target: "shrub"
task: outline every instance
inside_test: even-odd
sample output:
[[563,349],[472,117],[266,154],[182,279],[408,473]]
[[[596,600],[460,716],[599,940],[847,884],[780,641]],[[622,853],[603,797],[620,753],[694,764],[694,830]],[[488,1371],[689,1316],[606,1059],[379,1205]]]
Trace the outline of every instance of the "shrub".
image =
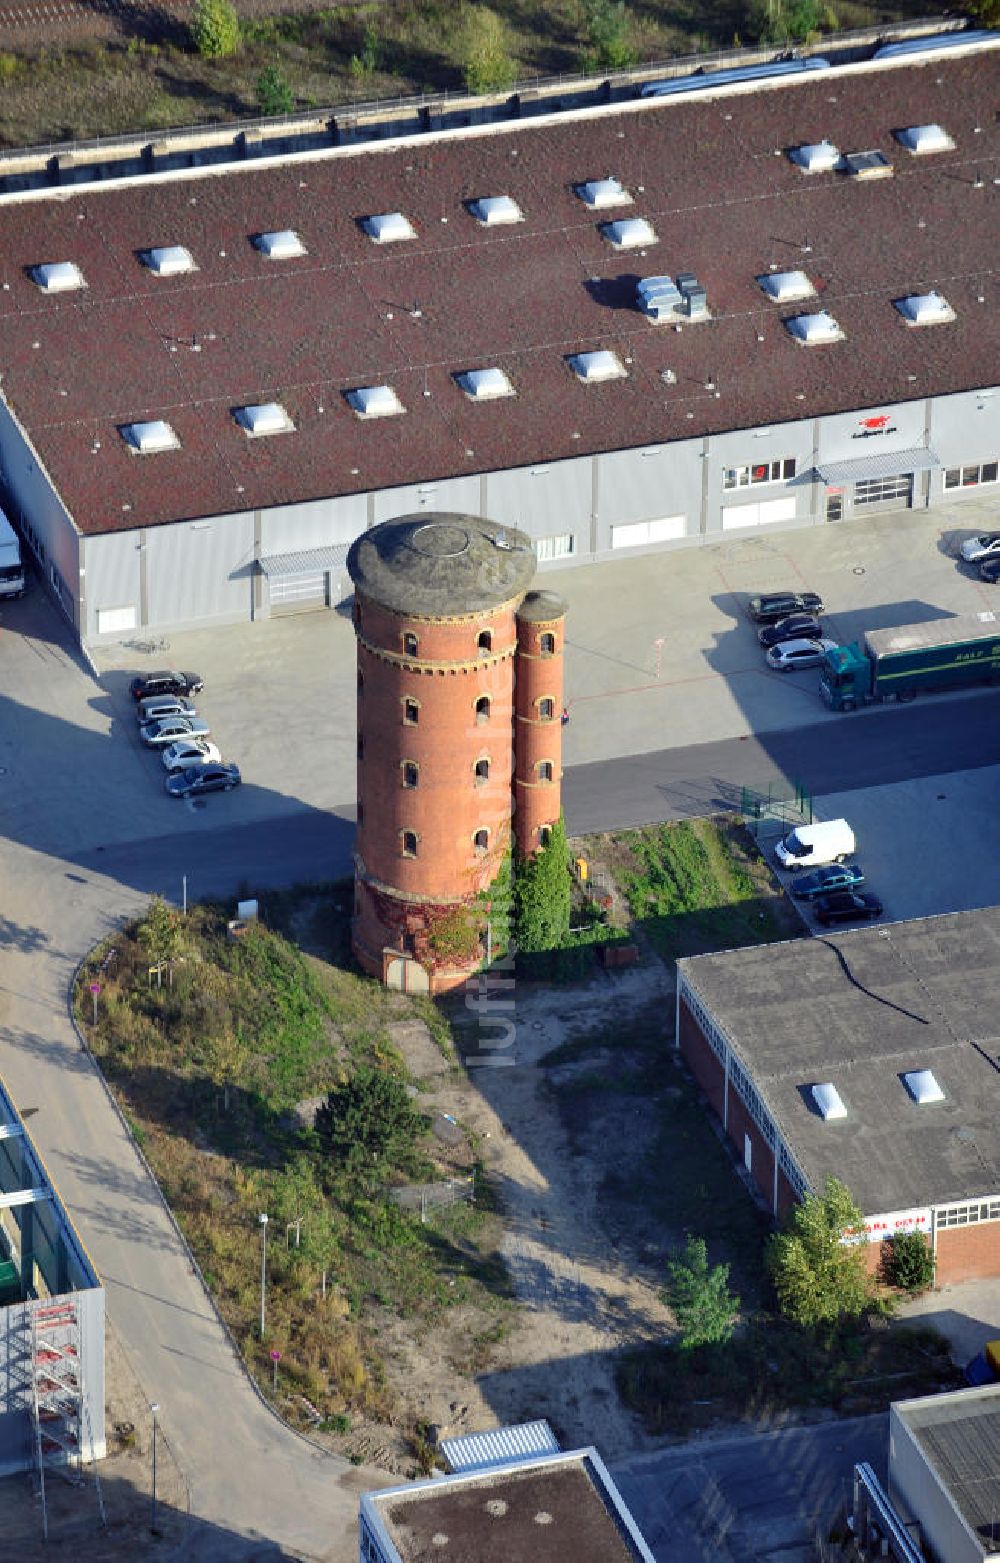
[[843,1241],[845,1234],[856,1232],[863,1226],[863,1215],[844,1183],[829,1177],[823,1196],[808,1195],[790,1211],[783,1231],[771,1237],[766,1254],[781,1311],[795,1323],[809,1328],[860,1316],[871,1299],[872,1288],[866,1269],[864,1245]]
[[901,1290],[914,1294],[928,1289],[933,1285],[935,1270],[935,1256],[922,1232],[914,1231],[896,1234],[888,1245],[888,1253],[885,1267],[886,1277],[891,1285]]
[[689,1236],[683,1255],[668,1262],[668,1280],[662,1297],[674,1314],[680,1331],[679,1347],[687,1351],[703,1345],[727,1342],[731,1338],[739,1310],[739,1299],[728,1290],[729,1264],[719,1264],[709,1269],[705,1240]]
[[272,64],[265,69],[258,78],[256,84],[256,94],[258,105],[264,116],[290,114],[295,106],[294,96],[288,83],[276,65]]
[[623,0],[581,0],[584,33],[588,43],[582,55],[583,69],[588,72],[623,69],[635,64],[638,57],[636,51],[629,42],[630,19]]
[[337,1166],[352,1182],[369,1186],[383,1183],[395,1166],[404,1166],[412,1161],[418,1138],[423,1131],[423,1121],[411,1106],[403,1081],[385,1071],[365,1066],[329,1093],[325,1102],[315,1113],[315,1127],[324,1148]]
[[229,0],[194,0],[189,26],[193,43],[198,53],[207,58],[216,58],[230,56],[237,52],[241,39],[239,19]]
[[369,19],[365,25],[361,54],[351,54],[349,62],[349,72],[356,80],[367,80],[379,69],[381,62],[381,47],[377,28],[374,21]]
[[558,948],[568,942],[571,896],[568,847],[564,823],[561,819],[552,828],[547,842],[530,858],[519,861],[516,868],[514,888],[515,941],[519,951],[533,952]]
[[467,91],[476,95],[508,91],[516,78],[516,66],[508,51],[507,28],[501,17],[487,7],[476,5],[464,8],[458,36],[458,52]]

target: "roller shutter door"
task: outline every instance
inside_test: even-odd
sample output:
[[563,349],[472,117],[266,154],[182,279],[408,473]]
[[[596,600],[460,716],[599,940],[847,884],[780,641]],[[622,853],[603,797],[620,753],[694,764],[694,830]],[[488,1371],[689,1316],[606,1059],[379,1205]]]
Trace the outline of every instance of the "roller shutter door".
[[315,609],[324,609],[327,605],[327,573],[322,571],[271,578],[269,584],[271,613],[275,615],[306,612]]

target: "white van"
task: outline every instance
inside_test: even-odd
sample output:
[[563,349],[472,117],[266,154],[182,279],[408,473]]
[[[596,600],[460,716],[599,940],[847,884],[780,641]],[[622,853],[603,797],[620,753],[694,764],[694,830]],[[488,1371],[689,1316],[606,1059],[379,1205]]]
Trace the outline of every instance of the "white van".
[[776,857],[782,867],[793,870],[815,867],[843,861],[856,852],[855,834],[844,818],[795,827],[776,847]]

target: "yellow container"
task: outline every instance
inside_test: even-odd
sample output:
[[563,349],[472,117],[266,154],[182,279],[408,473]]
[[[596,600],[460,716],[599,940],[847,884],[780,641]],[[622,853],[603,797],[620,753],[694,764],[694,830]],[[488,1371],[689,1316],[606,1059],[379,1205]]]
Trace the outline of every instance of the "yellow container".
[[578,878],[582,883],[587,881],[589,872],[587,860],[582,857],[575,859],[575,867]]

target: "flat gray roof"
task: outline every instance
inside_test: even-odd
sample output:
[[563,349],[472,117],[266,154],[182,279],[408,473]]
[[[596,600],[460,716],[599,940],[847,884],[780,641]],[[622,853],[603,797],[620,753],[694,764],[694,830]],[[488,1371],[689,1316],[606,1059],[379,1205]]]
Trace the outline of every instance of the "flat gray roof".
[[967,1389],[895,1404],[891,1410],[911,1433],[920,1450],[987,1553],[993,1553],[1000,1538],[1000,1386],[986,1386],[977,1390]]
[[[1000,1189],[1000,908],[995,907],[681,960],[677,968],[717,1022],[748,1071],[811,1188],[821,1189],[830,1174],[846,1180],[866,1215],[950,1202]],[[903,1073],[930,1068],[944,1092],[944,1101],[918,1106],[902,1082]],[[811,1100],[811,1085],[832,1082],[846,1105],[846,1118],[823,1122]]]
[[865,632],[865,644],[878,656],[905,651],[937,648],[958,642],[995,639],[1000,635],[1000,622],[993,615],[984,618],[971,614],[940,618],[914,625],[893,627]]

